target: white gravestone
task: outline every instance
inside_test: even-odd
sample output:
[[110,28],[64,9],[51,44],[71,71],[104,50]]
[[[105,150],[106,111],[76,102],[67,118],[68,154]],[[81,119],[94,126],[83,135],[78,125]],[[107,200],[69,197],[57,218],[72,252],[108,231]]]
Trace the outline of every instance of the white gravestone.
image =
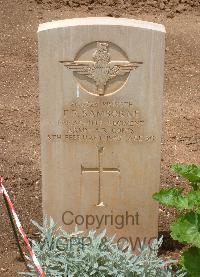
[[128,19],[100,18],[78,18],[41,24],[38,31],[39,43],[40,100],[41,114],[42,181],[43,187],[43,212],[54,218],[56,222],[65,226],[67,230],[74,230],[75,225],[84,230],[93,229],[102,230],[106,228],[109,234],[117,234],[118,241],[122,239],[131,241],[133,247],[138,239],[147,241],[157,236],[158,224],[158,205],[152,198],[152,194],[158,190],[160,179],[160,159],[164,54],[165,29],[163,25]]

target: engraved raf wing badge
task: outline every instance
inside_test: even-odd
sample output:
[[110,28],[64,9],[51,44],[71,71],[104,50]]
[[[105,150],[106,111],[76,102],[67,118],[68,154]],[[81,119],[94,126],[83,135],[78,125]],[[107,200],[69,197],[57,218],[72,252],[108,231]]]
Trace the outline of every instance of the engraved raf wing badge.
[[[116,92],[121,89],[126,82],[128,78],[131,71],[138,68],[143,62],[129,62],[127,56],[122,49],[112,43],[104,42],[96,42],[89,44],[82,48],[77,55],[74,61],[60,61],[64,66],[73,71],[75,77],[78,83],[82,89],[91,94],[99,96],[109,95]],[[111,60],[111,56],[117,57],[117,60]],[[92,61],[88,61],[89,59],[92,55]]]

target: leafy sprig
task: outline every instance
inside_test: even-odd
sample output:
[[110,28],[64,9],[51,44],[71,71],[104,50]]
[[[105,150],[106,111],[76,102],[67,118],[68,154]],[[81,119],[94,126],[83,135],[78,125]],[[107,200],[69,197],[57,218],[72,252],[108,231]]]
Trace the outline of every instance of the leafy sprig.
[[[108,237],[105,230],[99,234],[92,230],[87,234],[81,232],[76,229],[74,233],[68,233],[58,228],[51,218],[49,223],[47,219],[46,219],[43,226],[34,223],[39,229],[41,233],[40,241],[32,241],[32,245],[38,259],[47,277],[81,277],[79,276],[87,277],[91,276],[96,277],[158,277],[181,277],[185,276],[185,273],[181,271],[174,272],[172,269],[172,263],[176,261],[164,261],[158,257],[158,252],[162,242],[162,238],[153,242],[151,246],[143,245],[142,244],[137,256],[133,254],[131,248],[127,243],[122,243],[119,248],[119,245],[113,241],[115,237]],[[32,264],[29,263],[30,272],[20,273],[26,276],[38,276]],[[73,240],[72,244],[69,243]]]
[[200,167],[194,164],[190,165],[184,165],[176,164],[171,168],[180,176],[187,179],[191,187],[190,191],[186,193],[183,188],[170,188],[162,189],[157,193],[153,194],[153,198],[161,203],[161,204],[171,208],[174,208],[178,210],[180,214],[176,221],[170,226],[171,234],[173,239],[185,244],[189,246],[192,245],[190,248],[183,253],[180,263],[184,269],[188,271],[188,276],[193,277],[200,277]]

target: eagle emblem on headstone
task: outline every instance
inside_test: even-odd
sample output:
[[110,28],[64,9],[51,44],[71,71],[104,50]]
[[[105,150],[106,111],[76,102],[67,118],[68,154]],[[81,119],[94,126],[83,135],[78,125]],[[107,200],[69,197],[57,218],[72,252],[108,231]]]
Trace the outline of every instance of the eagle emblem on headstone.
[[109,80],[116,78],[117,76],[124,75],[128,73],[134,69],[137,69],[143,62],[116,61],[111,61],[111,56],[109,52],[109,43],[105,42],[97,42],[97,48],[92,57],[93,61],[60,61],[63,65],[74,72],[78,73],[78,74],[86,76],[90,79],[94,81],[96,86],[96,95],[103,96],[105,93],[105,88]]

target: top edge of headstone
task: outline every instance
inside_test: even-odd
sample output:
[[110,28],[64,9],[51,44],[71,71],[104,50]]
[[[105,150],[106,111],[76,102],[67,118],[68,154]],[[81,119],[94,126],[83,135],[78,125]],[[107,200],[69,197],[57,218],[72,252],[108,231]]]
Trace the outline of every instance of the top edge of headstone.
[[105,25],[110,26],[115,25],[126,26],[130,26],[143,29],[147,29],[166,33],[164,25],[146,21],[132,19],[122,18],[99,17],[88,17],[86,18],[76,18],[61,20],[49,22],[44,23],[39,25],[38,32],[40,32],[54,29],[67,27],[80,26],[84,26],[99,25],[103,26]]

